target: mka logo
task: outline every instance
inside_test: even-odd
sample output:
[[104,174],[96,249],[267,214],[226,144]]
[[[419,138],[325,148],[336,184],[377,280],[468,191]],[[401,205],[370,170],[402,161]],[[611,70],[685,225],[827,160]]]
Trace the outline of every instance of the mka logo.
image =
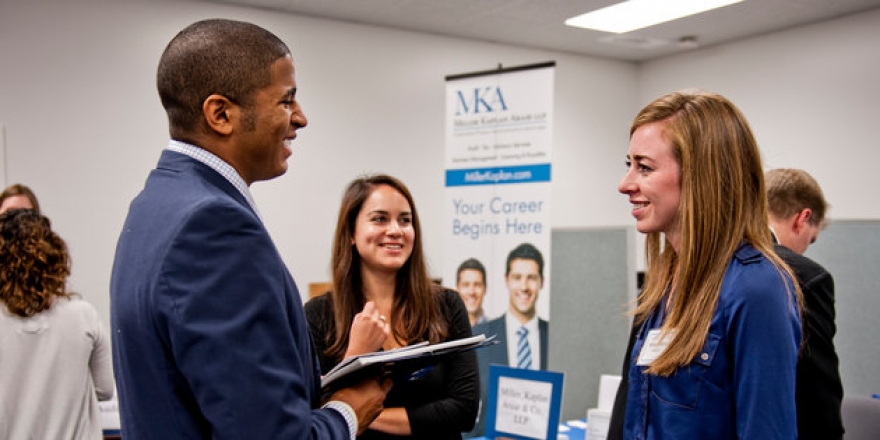
[[471,97],[470,91],[464,90],[459,90],[456,92],[458,97],[455,115],[489,113],[503,111],[508,109],[506,104],[504,98],[501,88],[496,86],[488,86],[480,88],[473,88]]

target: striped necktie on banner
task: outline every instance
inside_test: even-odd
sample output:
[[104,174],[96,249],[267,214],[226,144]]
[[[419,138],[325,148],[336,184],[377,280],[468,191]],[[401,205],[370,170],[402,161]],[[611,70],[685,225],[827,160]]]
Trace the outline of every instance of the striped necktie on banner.
[[528,335],[528,331],[523,325],[517,332],[518,337],[517,350],[517,368],[524,369],[530,369],[532,362],[531,352],[527,337]]

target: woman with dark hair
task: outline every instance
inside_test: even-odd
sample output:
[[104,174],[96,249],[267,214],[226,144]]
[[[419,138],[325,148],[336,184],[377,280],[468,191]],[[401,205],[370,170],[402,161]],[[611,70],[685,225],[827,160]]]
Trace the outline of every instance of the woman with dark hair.
[[[333,244],[332,267],[333,290],[309,301],[304,307],[320,358],[322,372],[326,373],[345,357],[380,350],[389,350],[425,341],[432,344],[472,336],[466,308],[455,291],[438,286],[430,279],[423,251],[419,219],[412,196],[404,184],[396,178],[385,175],[375,175],[356,179],[350,183],[343,197]],[[453,356],[437,365],[426,376],[414,381],[396,381],[386,398],[383,411],[359,439],[376,439],[408,437],[422,439],[460,439],[461,432],[471,430],[478,412],[479,385],[475,353],[468,351]]]
[[0,214],[0,331],[0,376],[4,385],[0,388],[0,439],[82,439],[97,440],[103,438],[97,400],[109,400],[113,394],[113,379],[109,341],[94,307],[67,290],[66,281],[70,274],[70,260],[65,242],[51,230],[49,220],[31,209],[13,209]]
[[763,170],[757,143],[742,113],[727,99],[712,92],[690,91],[667,94],[649,103],[632,123],[626,173],[618,190],[629,198],[638,231],[646,234],[646,279],[634,312],[636,328],[634,345],[630,351],[623,439],[796,439],[795,376],[801,333],[799,313],[802,297],[789,267],[774,253],[768,222]]

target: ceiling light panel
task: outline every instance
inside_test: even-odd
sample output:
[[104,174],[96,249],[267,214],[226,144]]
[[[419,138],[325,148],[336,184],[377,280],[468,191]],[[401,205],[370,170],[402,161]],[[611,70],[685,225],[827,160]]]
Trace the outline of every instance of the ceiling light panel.
[[744,0],[673,0],[669,1],[651,0],[629,0],[565,20],[565,25],[613,33],[624,33],[726,6],[743,1]]

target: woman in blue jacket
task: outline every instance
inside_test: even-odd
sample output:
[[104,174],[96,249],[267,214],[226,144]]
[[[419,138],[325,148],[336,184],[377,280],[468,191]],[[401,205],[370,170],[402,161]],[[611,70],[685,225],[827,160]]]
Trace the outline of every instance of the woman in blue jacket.
[[632,123],[626,173],[618,189],[629,198],[638,230],[646,235],[646,282],[634,312],[638,330],[630,358],[624,439],[795,439],[797,435],[795,405],[795,371],[801,336],[800,311],[801,295],[788,268],[772,250],[760,153],[746,119],[732,103],[718,94],[694,91],[670,93],[645,106]]

